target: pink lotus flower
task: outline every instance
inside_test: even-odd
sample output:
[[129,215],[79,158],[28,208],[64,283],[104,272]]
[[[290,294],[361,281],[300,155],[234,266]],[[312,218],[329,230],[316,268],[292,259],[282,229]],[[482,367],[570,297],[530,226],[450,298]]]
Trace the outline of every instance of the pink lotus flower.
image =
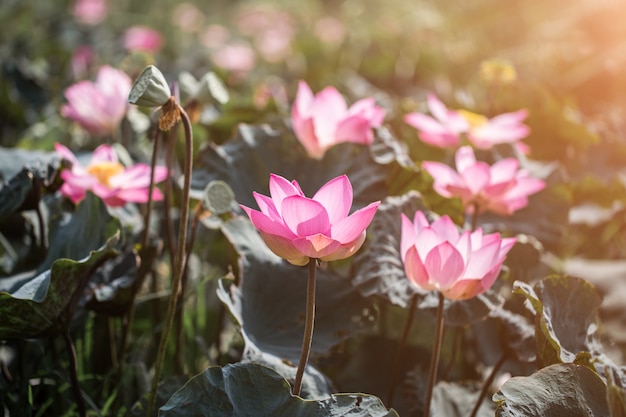
[[295,134],[311,157],[321,159],[329,148],[339,143],[350,142],[366,145],[371,144],[374,139],[372,128],[381,126],[385,115],[385,109],[376,106],[373,98],[366,98],[358,101],[348,108],[344,99],[334,87],[327,87],[314,96],[310,88],[304,81],[300,81],[295,102],[292,108],[292,123]]
[[427,100],[429,109],[434,118],[417,112],[409,113],[404,116],[404,121],[408,124],[418,129],[420,139],[424,142],[430,145],[442,148],[454,148],[459,145],[461,139],[460,135],[468,130],[469,124],[465,118],[458,111],[450,110],[433,94],[429,94]]
[[371,222],[380,202],[375,202],[348,215],[352,204],[353,194],[351,183],[345,175],[334,178],[320,188],[312,198],[306,197],[295,180],[291,182],[280,176],[271,173],[269,185],[271,198],[254,192],[260,211],[241,205],[268,246],[275,254],[295,265],[306,265],[311,258],[329,261],[347,258],[356,252],[363,244],[366,234],[365,230]]
[[131,52],[141,52],[156,53],[163,47],[163,37],[159,32],[151,28],[144,26],[133,26],[126,30],[124,34],[123,42],[125,49]]
[[215,64],[219,67],[226,70],[242,73],[246,73],[253,69],[256,63],[256,55],[253,49],[246,42],[231,42],[223,45],[214,51],[213,51],[211,56]]
[[492,286],[499,274],[506,255],[516,242],[516,238],[501,238],[498,233],[484,235],[480,228],[473,232],[467,231],[461,233],[448,216],[440,217],[430,225],[423,213],[417,210],[413,222],[402,213],[401,254],[407,276],[411,282],[427,291],[436,290],[448,299],[462,300],[471,298],[485,292]]
[[443,163],[426,161],[422,163],[423,168],[434,178],[434,190],[442,196],[449,198],[460,197],[468,213],[474,213],[477,207],[478,212],[490,211],[502,215],[510,215],[528,204],[528,196],[545,188],[545,184],[542,180],[530,177],[528,171],[519,168],[519,161],[514,158],[503,159],[490,166],[484,162],[476,161],[473,149],[467,145],[458,149],[456,153],[456,171]]
[[470,126],[467,133],[468,139],[476,148],[483,149],[489,149],[495,145],[505,143],[514,143],[526,137],[530,133],[530,129],[527,125],[523,124],[523,120],[528,116],[528,112],[524,109],[514,112],[504,113],[489,119],[481,115],[477,115],[473,113],[462,111],[460,113],[465,116],[468,121]]
[[72,13],[78,22],[88,25],[96,25],[105,19],[108,7],[107,0],[77,0],[73,7]]
[[128,107],[128,97],[131,87],[131,79],[123,72],[108,66],[104,66],[99,69],[96,82],[86,81],[81,81],[67,88],[64,93],[68,103],[61,108],[62,115],[80,124],[84,129],[93,134],[100,135],[106,135],[114,133],[127,111]]
[[[65,182],[59,191],[76,204],[85,197],[87,191],[91,191],[103,200],[105,204],[112,207],[121,206],[128,202],[143,203],[148,201],[148,195],[151,170],[149,165],[140,163],[128,168],[119,163],[117,156],[112,147],[108,145],[101,145],[94,150],[90,163],[84,168],[73,153],[66,147],[56,142],[55,147],[58,155],[72,163],[71,169],[62,170],[61,177]],[[155,183],[163,181],[168,175],[167,167],[155,167]],[[153,201],[163,200],[163,196],[159,189],[154,188],[153,193]]]

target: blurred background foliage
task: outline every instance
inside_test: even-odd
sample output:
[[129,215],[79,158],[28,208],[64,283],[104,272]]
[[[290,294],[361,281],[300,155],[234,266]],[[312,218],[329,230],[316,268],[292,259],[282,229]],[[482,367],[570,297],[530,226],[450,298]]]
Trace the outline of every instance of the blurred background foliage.
[[[531,229],[509,257],[512,277],[502,282],[506,287],[515,279],[529,281],[543,276],[547,268],[539,260],[551,255],[550,267],[590,279],[608,299],[626,275],[624,263],[599,266],[588,260],[614,261],[626,258],[626,136],[626,119],[623,93],[626,89],[626,13],[623,0],[538,1],[456,0],[389,1],[362,0],[254,1],[232,0],[192,1],[152,0],[148,1],[108,0],[106,18],[97,24],[80,23],[73,14],[74,1],[0,0],[0,148],[52,151],[54,142],[63,142],[77,149],[94,149],[99,143],[59,114],[65,88],[80,80],[93,79],[101,64],[123,69],[134,79],[146,64],[155,63],[171,82],[184,70],[198,77],[209,71],[217,71],[229,88],[232,100],[205,122],[193,126],[198,170],[210,171],[216,162],[208,143],[232,149],[238,123],[269,123],[284,135],[298,80],[305,80],[315,92],[328,85],[335,86],[352,101],[370,95],[388,110],[385,128],[404,145],[412,160],[450,160],[451,155],[423,144],[401,118],[410,111],[426,112],[425,95],[433,91],[449,108],[462,108],[489,116],[526,107],[531,134],[524,142],[531,148],[525,165],[548,182],[548,189],[530,199],[529,210],[523,210],[510,219],[485,219],[483,226],[520,223]],[[232,249],[214,229],[200,228],[190,270],[197,291],[188,296],[195,308],[184,329],[190,352],[185,369],[198,370],[210,362],[224,364],[240,358],[241,341],[230,344],[219,333],[237,334],[232,326],[223,323],[224,308],[216,309],[215,278],[227,274],[238,264]],[[85,315],[78,318],[86,335],[97,328],[92,337],[78,337],[79,364],[87,388],[106,386],[113,377],[87,354],[95,347],[107,346],[106,324],[101,316]],[[418,188],[432,207],[459,213],[458,202],[440,202],[423,173],[397,168],[396,183],[387,186],[393,196]],[[149,337],[143,336],[136,342],[139,359],[124,374],[125,386],[135,390],[111,391],[126,403],[132,403],[146,387],[144,363],[153,361]],[[157,53],[129,52],[124,46],[124,31],[135,25],[146,25],[162,33],[165,43]],[[350,342],[337,348],[335,360],[378,365],[371,343]],[[623,295],[609,304],[612,335],[624,334]],[[165,308],[161,298],[139,298],[136,315],[141,318]],[[381,309],[381,322],[396,326],[404,312],[391,305]],[[346,388],[363,389],[349,372],[333,375]],[[27,357],[40,355],[41,346],[20,340],[18,348]],[[149,320],[137,320],[138,335],[151,334],[155,323]],[[83,47],[91,48],[92,58],[77,66],[74,56]],[[45,402],[48,394],[44,383],[30,394],[38,402]],[[135,158],[137,147],[150,148],[145,138],[139,137],[129,150]],[[31,375],[55,365],[33,362]],[[220,264],[208,265],[202,254],[211,252]],[[0,165],[0,180],[7,181],[13,174]],[[136,221],[135,213],[118,212],[118,216]],[[252,166],[259,161],[245,159],[243,165]],[[264,137],[257,125],[254,137]],[[130,117],[124,123],[142,123]],[[172,391],[183,382],[174,380]],[[240,183],[251,182],[243,175]],[[285,168],[281,160],[272,163]],[[379,378],[366,378],[376,384]]]

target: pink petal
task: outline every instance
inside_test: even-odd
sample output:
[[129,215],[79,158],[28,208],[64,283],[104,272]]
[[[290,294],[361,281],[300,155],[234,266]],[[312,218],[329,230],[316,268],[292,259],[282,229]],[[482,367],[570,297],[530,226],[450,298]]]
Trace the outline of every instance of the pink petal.
[[519,167],[519,161],[514,158],[505,158],[494,163],[491,167],[491,183],[493,184],[502,182],[506,182],[510,181],[516,177],[516,173]]
[[331,226],[331,236],[335,239],[343,244],[347,244],[358,239],[369,225],[371,222],[380,204],[379,201],[370,204],[363,208],[356,211],[346,218],[340,220]]
[[299,81],[298,86],[296,97],[292,110],[292,118],[295,119],[310,118],[311,114],[310,110],[313,102],[313,94],[310,88],[307,83],[303,81]]
[[441,291],[446,298],[453,300],[465,300],[476,296],[486,291],[490,287],[484,288],[481,280],[473,279],[463,279],[458,281],[447,289]]
[[414,225],[404,213],[401,213],[401,235],[400,250],[400,254],[403,259],[405,258],[406,254],[410,247],[414,246],[417,239]]
[[301,191],[290,182],[284,178],[278,175],[274,174],[270,174],[269,187],[271,197],[274,202],[274,205],[279,212],[283,209],[281,208],[284,198],[294,195],[302,195]]
[[68,161],[72,163],[73,167],[77,167],[81,166],[81,165],[75,156],[68,148],[58,142],[54,144],[56,152],[57,152],[62,159],[66,159]]
[[472,166],[467,168],[461,172],[461,176],[465,185],[474,195],[478,195],[485,187],[489,185],[491,177],[490,176],[490,169],[489,165],[483,162],[478,162]]
[[427,161],[422,163],[422,167],[433,177],[434,181],[433,185],[436,192],[444,197],[452,197],[453,195],[448,191],[447,187],[450,185],[454,185],[458,187],[464,187],[462,180],[456,171],[455,171],[447,165],[442,163]]
[[305,237],[297,238],[292,241],[293,246],[300,252],[309,257],[319,259],[330,256],[341,246],[340,242],[322,234],[315,234],[313,235],[309,235]]
[[274,220],[259,211],[240,205],[241,208],[246,212],[252,223],[260,232],[278,236],[288,240],[294,239],[297,236],[287,228],[283,223]]
[[282,203],[281,214],[285,224],[290,230],[300,237],[304,237],[319,234],[330,236],[330,223],[326,209],[318,202],[308,198],[296,195],[285,198]]
[[305,119],[298,124],[294,123],[294,132],[300,143],[302,144],[306,151],[312,158],[321,159],[329,146],[322,146],[319,141],[315,133],[315,128],[313,119]]
[[260,194],[256,192],[253,192],[253,196],[257,203],[261,212],[270,218],[275,221],[282,221],[282,218],[276,208],[272,199],[264,195]]
[[291,239],[288,239],[282,236],[275,235],[259,230],[261,236],[268,247],[273,253],[282,258],[295,265],[306,265],[309,261],[309,257],[305,255],[294,247]]
[[333,224],[347,217],[351,207],[353,199],[353,190],[350,181],[346,175],[341,175],[331,180],[322,186],[315,194],[312,199],[320,203],[327,211],[330,223]]
[[454,244],[459,240],[459,231],[457,227],[454,223],[449,216],[445,215],[440,217],[432,223],[431,227],[437,234],[442,240],[445,240]]
[[497,261],[500,249],[500,241],[496,240],[482,247],[476,248],[472,248],[473,250],[466,268],[464,275],[465,278],[472,278],[481,279],[493,268]]
[[103,144],[99,146],[94,150],[90,163],[109,162],[118,162],[117,155],[114,150],[110,145]]
[[368,120],[369,124],[374,127],[378,127],[381,126],[384,120],[386,112],[385,109],[375,105],[375,100],[372,98],[364,98],[356,102],[347,110],[347,116],[358,115]]
[[476,163],[475,155],[473,149],[469,146],[463,146],[458,149],[455,154],[455,165],[458,172],[462,172],[470,167],[475,165]]
[[324,261],[331,261],[335,260],[344,259],[351,256],[359,250],[365,241],[366,235],[365,230],[359,237],[350,243],[342,244],[329,255],[319,258]]
[[370,121],[360,116],[352,116],[340,121],[336,127],[335,138],[337,143],[342,142],[350,142],[367,145],[372,143],[374,139],[371,129]]
[[435,288],[430,281],[427,271],[414,246],[413,246],[408,249],[403,259],[406,273],[409,280],[424,290],[431,290]]
[[440,244],[431,250],[426,257],[424,264],[431,283],[435,283],[437,287],[441,290],[448,288],[461,276],[465,268],[462,256],[451,243],[446,241]]

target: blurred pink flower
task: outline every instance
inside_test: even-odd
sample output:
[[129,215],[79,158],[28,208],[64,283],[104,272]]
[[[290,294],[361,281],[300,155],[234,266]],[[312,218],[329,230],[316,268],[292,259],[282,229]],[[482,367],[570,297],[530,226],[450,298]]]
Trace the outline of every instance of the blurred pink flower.
[[[105,204],[112,207],[121,206],[128,202],[147,203],[151,170],[149,165],[140,163],[128,168],[119,163],[116,154],[110,145],[101,145],[94,150],[90,163],[84,168],[73,153],[66,147],[56,142],[55,148],[60,157],[72,163],[71,169],[62,170],[61,177],[65,182],[59,191],[76,204],[85,197],[87,191],[90,191],[103,200]],[[156,166],[155,171],[155,183],[163,181],[168,175],[167,168]],[[153,199],[156,201],[164,199],[162,193],[156,187],[153,191]]]
[[77,0],[72,9],[72,13],[78,22],[88,25],[96,25],[105,19],[108,7],[107,4],[107,0]]
[[228,44],[223,45],[212,53],[212,59],[216,65],[223,69],[235,72],[247,72],[254,68],[256,61],[255,51],[246,43],[240,42],[233,42]]
[[163,47],[163,37],[158,31],[146,26],[134,26],[127,29],[124,33],[123,42],[125,49],[131,52],[143,52],[156,53]]
[[348,215],[352,205],[353,195],[351,183],[345,175],[334,178],[321,187],[312,198],[306,197],[295,180],[291,182],[280,176],[271,173],[269,183],[270,197],[256,193],[252,193],[261,211],[241,206],[260,233],[267,246],[277,255],[296,265],[306,265],[311,258],[326,261],[343,259],[352,255],[362,246],[366,235],[366,229],[372,220],[380,202],[375,202]]
[[194,4],[189,2],[184,2],[177,5],[174,9],[172,15],[172,22],[182,30],[188,32],[196,32],[201,29],[205,19],[204,13]]
[[98,71],[96,82],[86,81],[81,81],[67,88],[64,93],[68,103],[61,107],[61,114],[79,124],[90,133],[98,135],[108,135],[114,133],[129,107],[127,98],[131,88],[131,79],[123,72],[108,66],[102,66]]
[[489,119],[483,116],[464,111],[459,111],[469,121],[469,129],[467,133],[468,139],[476,148],[483,149],[489,149],[495,145],[503,143],[514,143],[526,137],[531,132],[527,125],[523,124],[523,120],[528,116],[528,112],[524,109],[515,112],[504,113]]
[[230,31],[225,27],[221,25],[215,24],[211,24],[213,25],[208,25],[200,36],[200,40],[203,45],[208,48],[217,48],[225,44],[230,38]]
[[466,119],[457,111],[448,109],[432,92],[427,99],[428,107],[434,118],[417,112],[409,113],[404,116],[404,121],[418,130],[420,139],[424,142],[430,145],[442,148],[456,148],[460,143],[460,135],[468,130],[469,125]]
[[88,45],[80,45],[74,52],[72,56],[71,65],[73,74],[75,79],[80,79],[85,77],[94,61],[94,53],[92,48]]
[[434,178],[434,189],[440,195],[448,198],[459,197],[468,213],[474,213],[477,207],[478,213],[490,211],[500,215],[510,215],[528,204],[528,196],[545,188],[545,182],[539,179],[530,177],[528,171],[519,168],[519,161],[514,158],[506,158],[498,161],[492,165],[480,161],[476,161],[473,149],[469,146],[465,146],[458,149],[456,153],[456,171],[444,163],[424,161],[421,166]]
[[497,279],[506,255],[516,242],[516,238],[501,238],[498,233],[484,235],[480,228],[473,232],[468,230],[461,233],[448,216],[443,216],[434,221],[431,226],[422,211],[416,211],[413,223],[406,215],[402,214],[401,255],[407,276],[410,282],[427,291],[436,290],[448,299],[457,300],[469,299],[487,291]]
[[348,108],[344,99],[334,87],[327,87],[314,96],[310,88],[304,81],[300,81],[291,116],[293,129],[297,137],[311,157],[321,159],[329,148],[339,143],[350,142],[366,145],[371,144],[374,139],[372,128],[381,126],[385,116],[385,109],[376,106],[373,98],[361,99]]
[[251,37],[254,46],[261,57],[265,60],[272,63],[278,62],[284,60],[291,52],[291,46],[293,38],[295,34],[295,22],[291,15],[286,12],[267,5],[255,5],[244,8],[236,17],[236,24],[240,32],[245,35]]

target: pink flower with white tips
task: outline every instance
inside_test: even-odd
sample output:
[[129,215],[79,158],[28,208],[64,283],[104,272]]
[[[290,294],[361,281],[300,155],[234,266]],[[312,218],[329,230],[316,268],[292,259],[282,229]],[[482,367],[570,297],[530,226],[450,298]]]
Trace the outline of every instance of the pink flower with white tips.
[[409,113],[404,116],[404,121],[418,130],[420,139],[424,142],[430,145],[442,148],[456,148],[460,143],[461,137],[460,135],[468,130],[469,124],[460,112],[449,109],[432,93],[427,98],[428,107],[433,117],[417,112]]
[[108,66],[102,66],[98,72],[96,82],[86,81],[81,81],[67,88],[64,93],[68,103],[62,106],[61,111],[62,115],[76,122],[89,132],[96,135],[109,135],[115,132],[129,107],[128,97],[131,87],[131,78],[123,72]]
[[492,165],[476,160],[473,149],[469,146],[465,146],[458,149],[456,153],[456,171],[444,163],[427,161],[422,163],[422,167],[434,178],[434,188],[437,193],[447,198],[460,197],[467,212],[472,213],[477,209],[479,213],[487,211],[502,215],[511,215],[528,204],[528,196],[545,188],[545,182],[539,179],[531,177],[527,170],[519,168],[519,161],[514,158],[506,158],[498,161]]
[[375,105],[375,100],[371,98],[361,99],[348,108],[344,98],[334,87],[327,87],[315,95],[304,81],[300,81],[291,116],[293,129],[296,136],[311,157],[321,159],[327,150],[338,143],[347,142],[369,145],[374,141],[373,128],[381,126],[385,116],[385,110]]
[[[110,207],[123,206],[128,202],[143,203],[148,201],[151,170],[149,165],[140,163],[128,168],[123,166],[118,160],[116,153],[110,145],[100,145],[94,151],[90,162],[87,166],[83,166],[68,148],[56,142],[55,148],[60,157],[72,163],[71,168],[61,171],[61,177],[64,181],[60,190],[62,194],[69,198],[72,202],[77,203],[85,197],[87,191],[91,191]],[[154,176],[155,183],[162,182],[169,175],[166,167],[156,166]],[[153,191],[153,201],[163,200],[162,192],[156,188]]]
[[401,255],[407,276],[412,283],[425,290],[437,290],[446,298],[454,300],[465,300],[483,293],[491,287],[497,278],[507,254],[516,242],[516,238],[501,238],[498,233],[484,235],[480,228],[473,232],[467,230],[461,233],[448,216],[443,216],[436,220],[431,225],[421,211],[416,211],[413,222],[402,213]]
[[344,175],[334,178],[320,188],[311,199],[306,197],[296,181],[289,181],[279,175],[271,174],[269,183],[270,197],[256,193],[252,193],[261,211],[241,205],[267,245],[275,254],[295,265],[306,265],[310,259],[319,259],[325,261],[344,259],[355,253],[364,244],[366,229],[372,220],[380,202],[375,202],[348,215],[352,204],[353,192],[349,179]]

